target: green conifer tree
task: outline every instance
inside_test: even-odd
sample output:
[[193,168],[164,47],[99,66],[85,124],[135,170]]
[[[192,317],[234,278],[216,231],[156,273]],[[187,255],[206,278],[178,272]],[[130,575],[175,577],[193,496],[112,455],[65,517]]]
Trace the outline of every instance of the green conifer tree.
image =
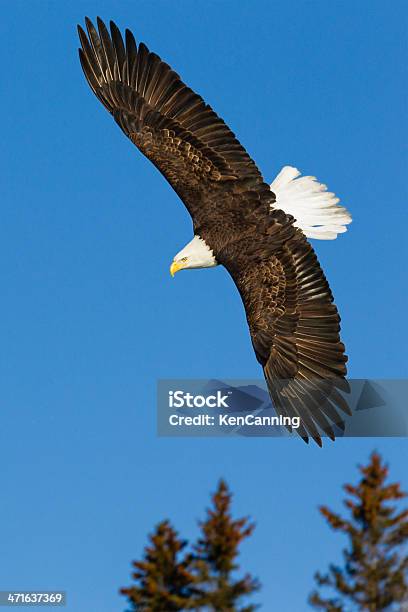
[[197,583],[201,594],[199,600],[198,610],[232,612],[251,612],[257,608],[253,605],[241,605],[241,601],[259,589],[259,582],[248,574],[238,579],[235,574],[239,567],[237,560],[240,545],[243,540],[251,535],[254,529],[254,524],[249,522],[248,518],[233,519],[231,515],[231,502],[232,496],[225,482],[221,480],[216,491],[212,497],[212,507],[208,509],[206,519],[200,523],[201,536],[194,548],[195,554],[195,570],[197,578]]
[[382,461],[379,453],[373,453],[367,466],[360,467],[361,479],[357,486],[347,484],[344,488],[347,494],[345,503],[349,516],[345,519],[324,506],[319,509],[328,523],[334,530],[345,534],[349,541],[348,547],[343,551],[344,567],[330,565],[326,575],[316,574],[315,579],[319,587],[327,587],[336,594],[332,597],[324,598],[316,589],[308,599],[312,607],[330,612],[361,611],[375,612],[401,610],[403,602],[408,603],[408,556],[404,545],[408,538],[408,509],[401,510],[398,503],[406,496],[398,483],[387,484],[388,468]]
[[190,609],[191,598],[194,592],[195,578],[191,572],[192,554],[182,554],[188,542],[178,538],[178,534],[167,520],[156,526],[155,532],[149,536],[150,544],[145,547],[143,561],[134,561],[133,566],[135,570],[132,576],[137,583],[133,586],[121,589],[120,593],[127,597],[132,610],[147,612],[170,612]]
[[207,510],[206,519],[200,523],[201,536],[189,551],[187,541],[179,539],[178,535],[168,521],[161,522],[149,539],[142,560],[133,562],[134,571],[133,575],[134,585],[119,591],[127,597],[132,610],[143,612],[169,612],[185,610],[194,610],[198,612],[252,612],[256,606],[241,604],[242,600],[259,588],[259,583],[248,574],[241,578],[236,578],[236,573],[239,568],[237,561],[240,543],[253,532],[254,525],[245,518],[234,520],[231,515],[231,495],[225,482],[221,480],[216,491],[212,497],[212,507]]

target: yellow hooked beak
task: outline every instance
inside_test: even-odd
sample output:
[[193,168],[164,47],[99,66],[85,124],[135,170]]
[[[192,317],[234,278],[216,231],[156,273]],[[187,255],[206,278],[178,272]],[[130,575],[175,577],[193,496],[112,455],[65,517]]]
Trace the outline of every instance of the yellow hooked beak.
[[173,278],[175,274],[175,273],[182,269],[184,267],[182,262],[178,261],[173,261],[170,267],[170,273]]

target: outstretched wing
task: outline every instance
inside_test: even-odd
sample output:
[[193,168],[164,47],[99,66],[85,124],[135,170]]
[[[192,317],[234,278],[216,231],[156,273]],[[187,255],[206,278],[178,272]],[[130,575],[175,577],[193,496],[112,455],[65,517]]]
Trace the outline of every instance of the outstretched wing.
[[[255,206],[263,204],[261,194],[268,193],[268,199],[273,201],[273,196],[253,161],[228,127],[201,98],[183,83],[178,75],[154,53],[150,52],[143,43],[137,45],[130,31],[126,29],[125,44],[115,23],[110,22],[110,36],[104,23],[98,18],[98,32],[90,20],[86,18],[87,36],[79,25],[78,30],[82,48],[79,53],[83,70],[91,88],[125,133],[144,154],[153,162],[183,200],[193,219],[196,227],[205,222],[210,207],[215,216],[224,214],[238,206],[240,198],[219,196],[223,194],[251,191],[251,197],[245,200]],[[222,200],[222,210],[218,210]]]
[[321,446],[321,431],[334,440],[335,432],[334,426],[344,429],[342,413],[351,414],[346,400],[339,391],[349,392],[348,384],[345,379],[347,358],[339,336],[340,318],[330,288],[313,250],[301,230],[294,228],[291,221],[280,211],[275,212],[276,222],[265,236],[258,236],[256,250],[249,245],[241,244],[234,256],[230,252],[223,263],[229,270],[238,288],[244,303],[252,341],[256,356],[263,368],[269,391],[278,413],[283,416],[300,417],[300,426],[297,432],[307,441],[309,435]]

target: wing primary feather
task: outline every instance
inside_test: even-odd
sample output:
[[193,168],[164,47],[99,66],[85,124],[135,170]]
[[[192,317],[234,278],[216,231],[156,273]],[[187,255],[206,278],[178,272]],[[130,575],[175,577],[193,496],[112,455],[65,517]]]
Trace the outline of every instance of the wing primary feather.
[[105,57],[100,40],[95,28],[90,20],[87,16],[85,19],[89,40],[94,54],[95,59],[98,63],[102,78],[105,79],[106,77],[106,61]]
[[92,51],[92,49],[87,37],[84,31],[80,25],[78,25],[78,32],[81,44],[82,50],[82,55],[79,56],[86,59],[87,66],[94,76],[94,78],[99,87],[99,81],[101,77],[100,72],[100,68],[99,64],[95,60],[95,55]]
[[[335,436],[331,425],[330,425],[322,411],[321,405],[318,404],[310,391],[305,393],[303,397],[300,396],[294,384],[291,389],[295,397],[294,399],[297,403],[299,416],[306,421],[309,428],[311,423],[315,423],[331,440],[335,440]],[[314,434],[313,439],[315,439],[315,435],[317,434],[321,442],[321,437],[316,427],[314,427]],[[293,383],[300,381],[295,379]],[[306,402],[307,407],[303,408]],[[309,413],[310,415],[310,421],[309,418]],[[312,434],[311,429],[310,432]]]
[[85,75],[87,79],[88,83],[95,94],[97,95],[98,82],[90,64],[87,57],[81,48],[78,51],[82,68]]
[[138,60],[138,51],[136,42],[134,36],[130,30],[126,29],[125,34],[126,54],[128,62],[128,82],[130,87],[136,91],[137,72]]
[[117,66],[119,74],[121,74],[120,71],[126,60],[126,52],[122,36],[118,28],[114,22],[110,20],[110,29],[113,46],[116,58],[115,65]]
[[138,70],[135,89],[139,95],[142,95],[143,86],[147,75],[148,65],[148,61],[149,51],[147,47],[144,43],[140,43],[138,49]]
[[109,34],[105,25],[103,21],[97,16],[97,23],[99,34],[99,39],[101,43],[102,50],[105,58],[106,68],[106,75],[109,80],[114,81],[114,71],[115,57],[111,40]]

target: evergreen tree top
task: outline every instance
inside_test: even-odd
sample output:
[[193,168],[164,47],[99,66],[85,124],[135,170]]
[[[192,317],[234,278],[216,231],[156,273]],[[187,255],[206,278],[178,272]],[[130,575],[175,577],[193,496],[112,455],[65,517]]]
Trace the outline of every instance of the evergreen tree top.
[[396,610],[401,602],[408,602],[408,559],[404,545],[408,538],[408,509],[399,509],[400,503],[406,496],[398,483],[387,484],[388,466],[384,464],[379,453],[373,452],[367,466],[359,466],[361,477],[357,485],[346,484],[344,488],[347,496],[344,502],[349,516],[343,517],[324,506],[320,506],[320,511],[330,526],[336,531],[343,532],[348,538],[348,547],[343,552],[344,564],[342,568],[332,564],[325,576],[318,573],[314,576],[318,586],[331,588],[336,594],[332,597],[324,598],[315,590],[308,601],[313,607],[331,612],[341,612],[349,609],[346,605],[351,604],[353,610],[366,610],[370,612],[378,612],[382,610]]

